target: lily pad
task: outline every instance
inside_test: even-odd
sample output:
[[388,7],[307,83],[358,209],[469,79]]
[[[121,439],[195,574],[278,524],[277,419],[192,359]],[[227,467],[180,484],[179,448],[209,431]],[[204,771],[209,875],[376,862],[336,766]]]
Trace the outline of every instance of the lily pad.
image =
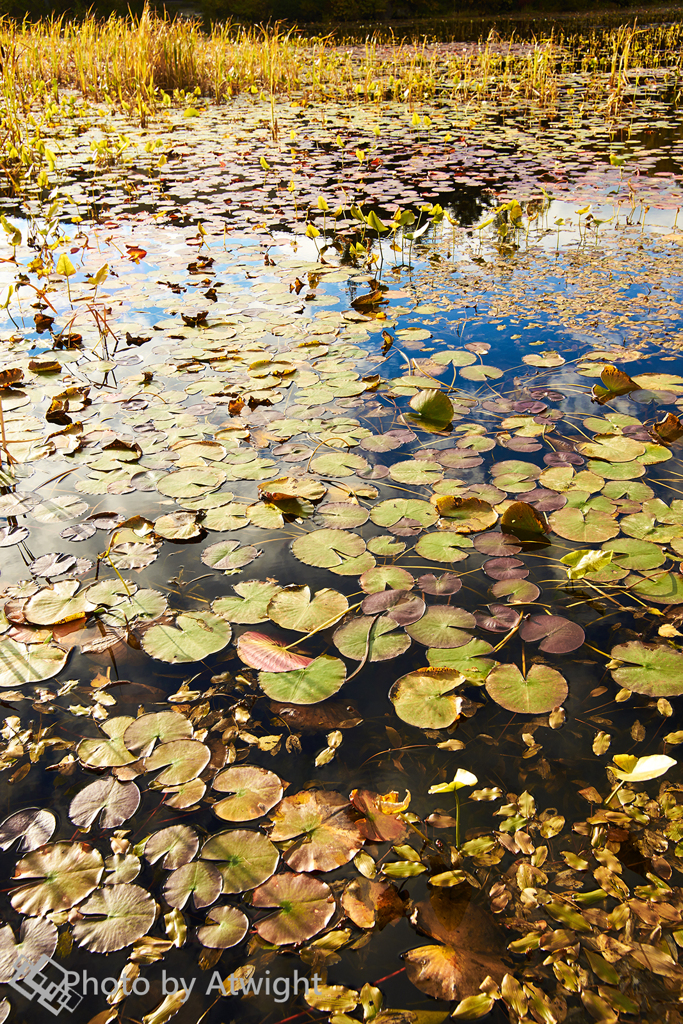
[[223,949],[230,948],[240,943],[248,931],[249,921],[245,914],[236,907],[228,906],[220,906],[212,909],[207,916],[206,924],[197,929],[197,938],[204,947],[212,949]]
[[683,654],[669,646],[663,645],[646,644],[641,641],[633,641],[613,647],[610,658],[627,663],[611,670],[614,679],[621,687],[654,697],[668,697],[683,694]]
[[50,644],[25,644],[8,637],[0,637],[0,687],[14,687],[53,678],[61,671],[69,657],[69,652]]
[[271,771],[255,765],[232,766],[219,773],[212,782],[212,788],[218,792],[231,794],[213,805],[213,811],[220,819],[228,821],[246,821],[255,819],[264,815],[281,801],[283,794],[283,784],[281,779]]
[[358,661],[378,662],[392,659],[401,655],[410,647],[411,639],[402,630],[398,630],[396,621],[385,616],[374,616],[364,615],[352,619],[338,628],[334,635],[334,642],[342,655]]
[[252,545],[240,546],[238,541],[230,540],[224,540],[211,545],[202,551],[201,560],[205,565],[231,573],[249,564],[257,558],[262,552]]
[[212,611],[233,624],[255,624],[268,620],[267,608],[270,601],[281,589],[279,585],[270,581],[251,580],[242,582],[233,586],[236,597],[228,596],[216,598],[212,604]]
[[272,816],[273,824],[270,835],[275,842],[301,837],[301,841],[289,846],[283,856],[292,869],[298,871],[330,871],[342,866],[352,859],[363,845],[364,839],[351,812],[349,801],[340,794],[321,790],[304,790],[294,795],[285,798]]
[[336,909],[336,902],[331,889],[326,883],[308,874],[287,873],[277,875],[254,891],[252,901],[254,907],[277,908],[275,913],[256,923],[255,930],[263,940],[276,946],[300,943],[313,937],[327,925]]
[[174,625],[153,625],[142,637],[142,648],[152,657],[172,664],[187,663],[199,661],[227,646],[232,634],[231,626],[223,617],[207,611],[191,611],[177,613]]
[[154,923],[157,909],[155,901],[145,889],[133,884],[119,884],[104,887],[79,906],[79,913],[84,916],[73,924],[73,936],[80,946],[93,952],[108,953],[128,946],[147,933]]
[[441,648],[454,648],[462,646],[467,643],[472,637],[463,630],[472,629],[476,623],[474,616],[466,610],[448,605],[432,605],[418,621],[406,627],[406,632],[414,639],[428,647]]
[[494,668],[487,678],[486,689],[494,701],[509,711],[526,714],[542,714],[562,705],[568,693],[567,680],[557,671],[543,664],[533,664],[525,678],[515,664],[502,664]]
[[551,615],[532,615],[524,624],[519,632],[523,640],[531,642],[541,641],[539,646],[541,650],[556,654],[565,654],[575,650],[582,646],[585,640],[585,632],[579,624],[563,616]]
[[140,802],[140,792],[135,782],[121,784],[115,779],[110,777],[96,780],[79,792],[70,803],[69,810],[69,818],[76,825],[85,829],[90,828],[99,816],[100,820],[100,827],[106,829],[117,828],[136,812]]
[[330,589],[319,590],[311,599],[311,589],[307,586],[297,586],[291,585],[280,590],[269,603],[267,611],[269,618],[281,627],[304,633],[308,633],[333,624],[348,610],[348,602],[345,596],[337,591]]
[[408,673],[397,680],[391,688],[389,695],[398,717],[409,724],[422,728],[439,729],[448,727],[455,721],[460,712],[460,699],[451,692],[458,686],[465,682],[465,677],[457,671],[445,668],[422,668]]
[[104,872],[104,864],[100,853],[87,844],[80,842],[60,842],[48,845],[30,853],[16,864],[14,880],[38,879],[22,885],[13,891],[11,898],[12,907],[20,913],[32,916],[43,916],[54,911],[66,910],[78,904],[96,888]]
[[273,844],[261,831],[232,830],[216,834],[205,842],[200,855],[202,859],[215,862],[223,878],[223,893],[238,893],[252,889],[271,877],[276,870],[279,859],[279,852]]
[[277,671],[273,672],[263,671],[259,674],[259,684],[265,693],[273,700],[296,704],[315,704],[337,693],[346,679],[346,668],[342,661],[329,655],[321,655],[305,666],[288,671]]

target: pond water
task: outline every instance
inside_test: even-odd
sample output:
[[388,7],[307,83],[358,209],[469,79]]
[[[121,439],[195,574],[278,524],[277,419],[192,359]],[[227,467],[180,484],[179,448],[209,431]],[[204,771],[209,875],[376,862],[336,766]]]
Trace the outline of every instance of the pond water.
[[[134,994],[105,997],[95,983],[67,1015],[79,1024],[319,1020],[438,1024],[464,998],[460,1020],[679,1020],[681,911],[676,755],[683,633],[681,410],[683,131],[665,72],[648,72],[613,117],[592,109],[579,71],[550,118],[527,102],[348,105],[264,104],[257,96],[217,108],[196,98],[140,129],[112,110],[67,102],[53,121],[60,185],[3,198],[2,426],[0,700],[3,707],[1,863],[6,877],[0,949],[2,980],[12,978],[20,925],[28,961],[45,953],[78,977],[138,979]],[[5,986],[0,1020],[33,1021],[39,999]],[[222,998],[216,981],[235,973],[262,981],[259,991]],[[295,970],[323,985],[307,1002],[291,990]],[[171,999],[168,978],[195,981],[185,1003]]]

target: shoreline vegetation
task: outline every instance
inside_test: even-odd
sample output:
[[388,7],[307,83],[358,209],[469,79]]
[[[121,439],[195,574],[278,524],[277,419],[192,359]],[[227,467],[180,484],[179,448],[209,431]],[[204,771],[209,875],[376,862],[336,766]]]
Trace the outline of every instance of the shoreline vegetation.
[[33,23],[0,19],[0,42],[3,57],[2,100],[5,115],[27,114],[38,104],[48,112],[64,90],[75,91],[85,101],[124,105],[135,100],[141,112],[180,103],[188,91],[221,104],[246,91],[282,98],[304,97],[306,104],[333,100],[382,101],[439,99],[469,103],[518,99],[552,110],[575,76],[586,78],[583,101],[586,110],[605,103],[610,111],[620,106],[641,83],[670,83],[672,104],[679,103],[683,30],[680,22],[643,27],[636,22],[580,35],[554,31],[527,41],[493,32],[467,45],[396,36],[391,44],[377,31],[361,45],[331,35],[307,35],[279,24],[245,27],[230,22],[215,24],[206,33],[198,20],[163,17],[146,7],[141,16],[99,18],[92,14],[77,22],[60,16]]

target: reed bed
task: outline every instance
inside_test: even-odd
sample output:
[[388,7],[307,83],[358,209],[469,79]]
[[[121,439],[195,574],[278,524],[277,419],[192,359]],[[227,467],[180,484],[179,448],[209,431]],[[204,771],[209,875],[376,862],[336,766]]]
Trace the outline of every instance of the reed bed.
[[246,91],[318,102],[355,99],[360,102],[391,100],[416,102],[437,97],[456,99],[499,99],[516,96],[531,100],[544,108],[553,107],[568,75],[580,75],[591,103],[613,108],[626,94],[630,85],[646,72],[665,74],[677,81],[681,70],[683,24],[638,29],[637,24],[585,35],[555,34],[526,43],[500,39],[494,32],[476,45],[431,43],[400,39],[388,44],[373,36],[362,45],[341,45],[331,36],[308,36],[277,26],[247,28],[230,24],[216,24],[206,33],[198,21],[161,17],[146,9],[140,18],[111,17],[104,21],[91,16],[77,22],[55,17],[31,24],[0,19],[5,105],[27,111],[37,102],[57,100],[62,90],[76,91],[86,101],[132,104],[140,113],[161,103],[180,102],[185,94],[195,91],[220,104]]

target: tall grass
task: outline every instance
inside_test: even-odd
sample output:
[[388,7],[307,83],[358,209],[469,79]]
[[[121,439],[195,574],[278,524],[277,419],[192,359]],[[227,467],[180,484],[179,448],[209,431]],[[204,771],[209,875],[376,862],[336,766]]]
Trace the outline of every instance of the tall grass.
[[622,103],[632,69],[681,71],[682,24],[643,29],[632,26],[578,36],[551,35],[528,43],[500,40],[494,32],[476,46],[462,49],[400,40],[389,46],[372,37],[360,46],[338,45],[332,37],[307,37],[282,27],[248,28],[222,23],[205,33],[198,22],[162,17],[145,10],[141,17],[100,20],[90,15],[78,23],[54,17],[32,24],[0,19],[0,41],[6,54],[2,85],[5,109],[27,111],[38,99],[74,89],[85,101],[131,103],[142,116],[167,96],[196,90],[220,104],[245,91],[264,92],[269,96],[303,97],[306,102],[355,99],[362,102],[392,98],[412,103],[437,96],[456,99],[497,98],[514,95],[531,99],[545,109],[554,105],[565,74],[576,71],[586,77],[586,96],[609,112]]

